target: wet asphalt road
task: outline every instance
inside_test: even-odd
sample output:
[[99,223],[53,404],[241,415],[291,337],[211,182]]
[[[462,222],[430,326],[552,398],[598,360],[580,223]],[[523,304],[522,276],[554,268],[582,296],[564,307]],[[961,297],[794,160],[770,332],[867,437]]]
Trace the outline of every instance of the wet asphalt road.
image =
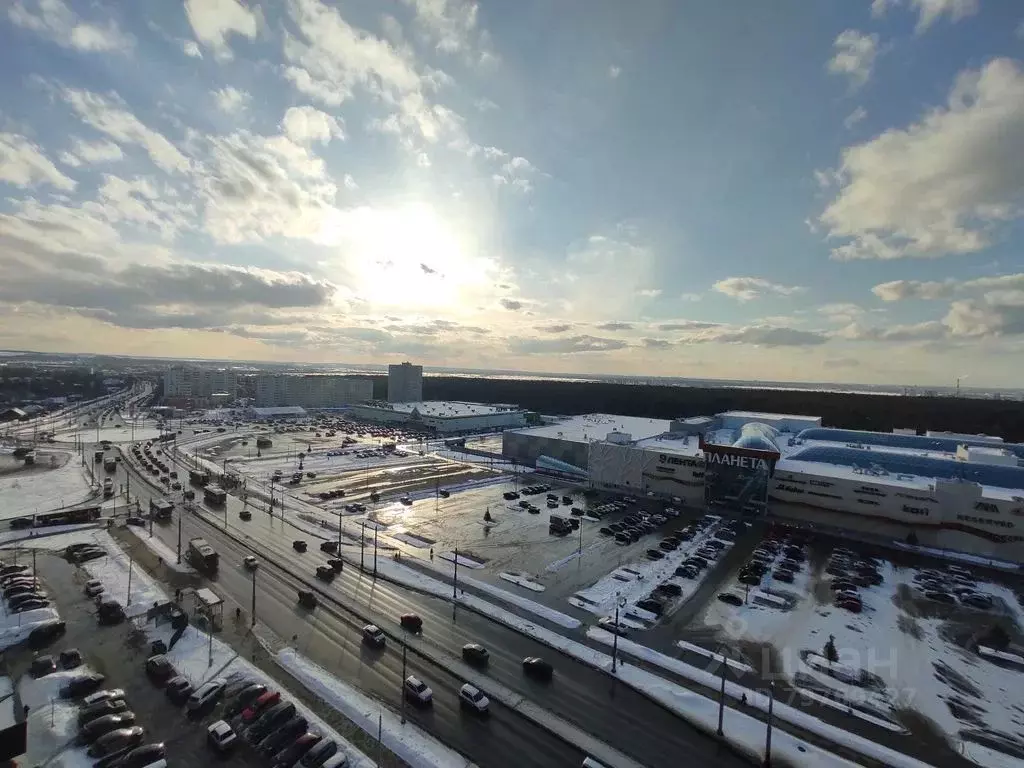
[[[457,657],[464,642],[481,642],[492,652],[488,675],[648,766],[676,766],[683,757],[696,765],[735,766],[748,764],[633,690],[526,637],[460,608],[454,623],[450,604],[385,584],[348,566],[328,589],[331,596],[390,629],[402,612],[415,611],[423,618],[425,639]],[[294,538],[312,538],[259,511],[248,524],[237,517],[241,502],[228,498],[228,535],[224,534],[222,513],[197,516],[185,513],[182,520],[182,540],[201,534],[220,552],[222,565],[216,590],[248,612],[252,591],[250,575],[241,568],[241,558],[253,551],[235,540],[245,540],[269,561],[257,576],[257,614],[259,621],[284,638],[298,636],[293,644],[308,657],[397,707],[401,670],[400,653],[394,647],[379,655],[365,649],[358,640],[362,621],[343,610],[322,606],[308,615],[294,605],[299,584],[292,576],[271,566],[276,561],[312,580],[314,568],[326,560],[313,544],[309,553],[298,556],[290,546]],[[584,756],[519,715],[498,706],[488,722],[469,717],[459,710],[454,696],[460,683],[442,670],[409,654],[409,670],[423,677],[436,691],[433,710],[410,712],[410,716],[428,730],[481,765],[578,765]],[[539,685],[521,675],[520,661],[527,654],[549,657],[557,668],[555,683],[549,686]],[[160,493],[133,476],[132,491],[141,494],[143,506]],[[156,529],[157,536],[173,549],[176,545],[177,525]]]

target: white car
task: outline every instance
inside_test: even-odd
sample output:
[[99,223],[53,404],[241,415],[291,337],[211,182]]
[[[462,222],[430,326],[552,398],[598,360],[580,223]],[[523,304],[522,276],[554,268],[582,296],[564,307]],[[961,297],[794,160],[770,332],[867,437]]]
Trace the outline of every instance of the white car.
[[85,584],[84,591],[87,597],[94,597],[104,592],[104,585],[98,580],[90,580]]
[[486,713],[489,708],[489,698],[481,691],[473,685],[467,683],[461,686],[459,693],[460,703],[464,706],[470,708],[479,713]]
[[212,748],[221,753],[224,753],[231,749],[237,740],[237,735],[228,723],[223,720],[219,720],[208,726],[208,742]]
[[186,703],[186,707],[189,712],[196,712],[217,701],[222,695],[227,683],[226,679],[218,678],[204,684],[190,695]]
[[121,699],[125,698],[125,693],[123,689],[118,688],[116,689],[109,689],[96,692],[85,697],[82,702],[83,708],[101,701]]
[[407,677],[404,683],[404,689],[406,697],[418,704],[423,705],[428,705],[432,703],[432,689],[417,677],[411,675]]
[[243,558],[243,566],[248,570],[254,570],[258,568],[258,559],[254,556],[250,555]]

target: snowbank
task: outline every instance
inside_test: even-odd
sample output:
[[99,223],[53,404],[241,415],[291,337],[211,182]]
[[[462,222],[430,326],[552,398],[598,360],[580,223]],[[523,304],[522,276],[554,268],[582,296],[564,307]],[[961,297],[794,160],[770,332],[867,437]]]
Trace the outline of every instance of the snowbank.
[[135,539],[163,561],[164,565],[173,570],[183,573],[194,573],[194,569],[184,561],[184,551],[182,563],[177,563],[177,551],[172,549],[155,536],[150,537],[147,529],[134,526],[126,526],[126,530],[132,534]]
[[77,454],[69,454],[66,462],[59,468],[39,468],[28,471],[22,471],[0,478],[0,519],[9,519],[57,510],[63,507],[75,506],[88,499],[91,493],[91,488]]
[[15,614],[4,613],[0,618],[0,651],[4,650],[26,640],[33,629],[37,626],[60,619],[57,611],[51,607],[46,607]]
[[86,562],[82,565],[92,578],[100,580],[105,588],[104,594],[106,598],[117,600],[123,606],[127,616],[132,617],[145,613],[155,603],[162,603],[168,599],[162,588],[140,567],[133,564],[131,557],[120,549],[108,532],[99,531],[91,534],[90,538],[108,553],[105,557]]
[[502,579],[536,592],[543,592],[547,587],[533,580],[527,574],[512,572],[501,572],[498,576]]
[[285,648],[278,653],[278,662],[308,689],[344,715],[370,736],[377,736],[379,724],[383,744],[413,768],[455,767],[464,768],[473,764],[409,721],[403,725],[397,714],[344,682],[290,648]]

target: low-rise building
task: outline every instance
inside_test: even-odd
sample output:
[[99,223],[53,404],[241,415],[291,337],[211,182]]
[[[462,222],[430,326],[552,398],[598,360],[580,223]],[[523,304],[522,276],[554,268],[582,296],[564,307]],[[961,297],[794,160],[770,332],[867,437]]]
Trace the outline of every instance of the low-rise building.
[[379,423],[406,424],[431,429],[442,434],[448,434],[503,429],[521,426],[526,423],[526,411],[514,405],[469,403],[453,401],[423,401],[402,403],[376,402],[354,406],[350,412],[353,417]]

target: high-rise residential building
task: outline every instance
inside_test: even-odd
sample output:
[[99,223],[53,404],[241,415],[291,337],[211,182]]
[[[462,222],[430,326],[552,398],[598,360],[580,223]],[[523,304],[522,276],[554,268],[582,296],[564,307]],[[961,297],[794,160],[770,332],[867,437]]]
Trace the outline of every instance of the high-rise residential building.
[[237,374],[232,370],[195,367],[176,366],[165,371],[163,382],[165,399],[173,401],[206,401],[215,393],[225,393],[233,400],[237,397],[238,389]]
[[263,374],[255,378],[255,403],[257,407],[301,406],[307,408],[330,408],[373,400],[373,380],[337,375],[309,375]]
[[417,402],[422,401],[422,376],[423,368],[419,365],[413,365],[408,362],[404,362],[398,365],[389,365],[388,372],[388,402]]

